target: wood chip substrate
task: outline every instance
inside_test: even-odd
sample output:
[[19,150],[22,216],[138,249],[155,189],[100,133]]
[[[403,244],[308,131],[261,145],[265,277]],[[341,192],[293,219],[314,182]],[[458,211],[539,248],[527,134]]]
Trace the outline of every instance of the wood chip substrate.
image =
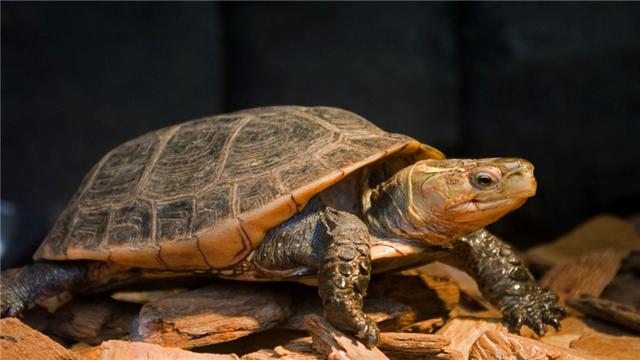
[[566,360],[617,359],[640,359],[640,247],[639,225],[633,222],[607,215],[594,218],[557,240],[521,253],[544,285],[559,294],[569,313],[558,332],[549,327],[547,335],[539,339],[528,327],[518,334],[510,333],[503,324],[500,314],[483,299],[472,279],[456,270],[438,263],[393,274],[380,274],[373,277],[365,302],[365,311],[381,328],[380,344],[374,348],[368,348],[351,335],[335,328],[322,315],[322,307],[315,288],[295,283],[250,283],[213,280],[206,284],[172,289],[120,290],[115,294],[102,294],[75,298],[60,307],[36,307],[27,311],[21,319],[7,318],[0,320],[0,359],[66,359],[79,360],[134,359],[225,360],[398,359],[506,359],[562,359]]

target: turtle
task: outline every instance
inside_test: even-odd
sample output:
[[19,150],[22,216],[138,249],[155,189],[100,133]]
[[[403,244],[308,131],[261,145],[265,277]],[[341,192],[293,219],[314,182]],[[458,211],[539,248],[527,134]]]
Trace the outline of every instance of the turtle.
[[147,279],[198,276],[248,281],[297,281],[316,284],[326,318],[335,326],[353,334],[370,347],[378,343],[379,327],[361,310],[372,273],[402,270],[438,260],[458,267],[469,273],[477,282],[484,296],[502,312],[505,322],[516,331],[526,324],[542,337],[548,324],[557,328],[565,313],[554,293],[540,286],[509,245],[484,228],[533,197],[537,187],[531,162],[518,158],[448,159],[435,148],[404,135],[386,132],[353,112],[331,107],[274,106],[251,109],[197,119],[144,134],[111,150],[91,169],[28,265],[3,271],[1,286],[2,316],[18,316],[32,304],[63,292],[84,293],[107,290]]

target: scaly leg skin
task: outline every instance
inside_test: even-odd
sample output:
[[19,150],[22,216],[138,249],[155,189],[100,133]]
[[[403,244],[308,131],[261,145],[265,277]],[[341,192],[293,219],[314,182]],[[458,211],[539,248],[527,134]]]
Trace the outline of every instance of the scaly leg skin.
[[369,347],[377,345],[379,336],[379,331],[376,323],[363,313],[363,300],[369,283],[371,271],[370,260],[370,236],[365,225],[353,215],[330,210],[324,220],[327,231],[323,260],[318,274],[319,294],[322,299],[325,311],[325,315],[330,322],[342,329],[355,332],[360,339]]
[[87,276],[88,269],[87,264],[78,262],[64,263],[36,262],[36,263],[17,268],[9,269],[2,272],[0,300],[2,309],[2,317],[10,316],[13,317],[20,315],[26,308],[36,302],[69,290],[76,282],[80,281]]
[[370,237],[366,225],[354,215],[335,210],[322,204],[318,199],[314,197],[307,205],[302,212],[269,232],[254,255],[253,262],[262,271],[262,276],[283,279],[283,273],[294,279],[301,274],[313,274],[317,272],[319,294],[323,303],[326,317],[332,324],[341,329],[355,334],[369,347],[377,345],[380,332],[375,322],[365,315],[362,308],[371,273],[370,262]]
[[487,231],[483,229],[458,239],[453,247],[457,257],[462,257],[468,271],[477,282],[484,296],[502,312],[505,321],[513,331],[519,331],[523,323],[535,331],[537,335],[542,336],[546,333],[545,325],[547,324],[559,329],[560,325],[559,320],[565,317],[565,311],[557,304],[558,297],[550,291],[538,285],[534,278],[522,262],[515,255],[511,247]]
[[0,278],[0,301],[2,317],[13,317],[20,316],[25,309],[37,302],[62,293],[66,291],[75,291],[84,288],[88,285],[107,279],[114,271],[114,267],[102,262],[82,261],[64,261],[62,262],[38,262],[28,265],[3,271]]

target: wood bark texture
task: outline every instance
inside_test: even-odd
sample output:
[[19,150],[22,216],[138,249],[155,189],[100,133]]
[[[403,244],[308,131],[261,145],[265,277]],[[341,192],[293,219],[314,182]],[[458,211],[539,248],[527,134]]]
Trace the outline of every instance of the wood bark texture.
[[353,337],[346,335],[329,324],[325,319],[315,315],[309,315],[305,317],[305,326],[312,336],[313,340],[314,348],[324,355],[330,360],[356,360],[360,359],[381,360],[389,360],[378,348],[369,349],[364,345]]
[[531,339],[496,330],[488,330],[475,341],[470,350],[468,360],[493,360],[497,359],[506,360],[518,360],[522,359],[535,360],[596,360],[597,358],[579,351],[562,348]]
[[260,331],[270,329],[290,316],[290,298],[287,293],[255,284],[233,283],[235,284],[218,284],[179,294],[148,303],[141,309],[140,316],[139,333],[146,342],[183,348],[189,348],[229,341]]
[[636,331],[640,331],[640,312],[634,307],[605,299],[590,297],[592,296],[584,296],[579,299],[573,300],[568,304],[593,317],[631,329]]
[[565,302],[568,299],[574,299],[583,295],[600,296],[603,291],[615,276],[620,268],[621,261],[626,254],[612,249],[605,251],[586,254],[581,256],[576,260],[566,263],[556,265],[544,275],[540,284],[550,289],[559,295],[561,302]]
[[123,338],[129,335],[132,330],[140,309],[140,305],[125,303],[102,297],[92,297],[88,298],[80,298],[67,303],[54,314],[49,321],[47,332],[63,338],[70,339],[92,345],[97,345],[106,340]]
[[277,346],[273,349],[262,349],[256,352],[244,355],[241,359],[245,360],[257,360],[270,359],[293,360],[320,360],[326,358],[313,348],[313,341],[311,337],[304,337],[293,340],[282,346]]
[[447,338],[451,341],[447,348],[449,351],[457,351],[462,354],[462,358],[467,359],[471,347],[476,339],[488,330],[497,330],[502,328],[502,325],[496,321],[489,321],[484,319],[464,318],[454,318],[448,322],[445,326],[436,332],[436,334]]
[[240,358],[232,354],[213,354],[197,353],[176,348],[169,348],[158,345],[139,342],[132,342],[117,340],[110,340],[103,343],[99,346],[86,350],[81,353],[81,360],[112,360],[133,359],[156,360],[172,359],[175,360],[236,360]]
[[392,332],[381,333],[379,349],[392,358],[440,359],[463,360],[463,355],[458,351],[445,348],[450,344],[450,340],[440,335],[426,334],[417,334]]
[[586,352],[603,360],[638,360],[640,352],[640,337],[636,336],[614,336],[593,332],[583,336],[578,339],[571,342],[569,347]]
[[77,355],[51,339],[45,335],[29,327],[16,318],[5,318],[0,321],[0,358],[5,359],[17,359],[21,360],[34,359],[69,360],[76,360],[80,358]]
[[[364,311],[370,318],[378,323],[389,320],[397,319],[404,316],[411,311],[410,307],[393,299],[377,297],[367,297],[364,302]],[[294,330],[305,330],[304,321],[305,316],[311,314],[322,316],[324,311],[320,300],[315,292],[311,296],[301,299],[296,299],[295,309],[293,315],[283,323],[277,326],[278,328]]]

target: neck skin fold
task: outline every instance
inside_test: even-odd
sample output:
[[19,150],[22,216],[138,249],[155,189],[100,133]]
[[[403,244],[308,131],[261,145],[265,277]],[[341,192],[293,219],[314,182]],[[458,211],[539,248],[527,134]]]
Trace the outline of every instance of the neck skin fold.
[[420,211],[420,208],[429,209],[428,206],[417,207],[415,203],[425,201],[421,193],[420,184],[415,184],[411,181],[414,165],[403,169],[371,191],[370,200],[370,205],[365,214],[370,227],[376,236],[384,238],[400,238],[420,240],[432,245],[440,245],[448,243],[465,233],[457,234],[451,229],[457,229],[458,225],[439,219],[435,213],[427,211]]

